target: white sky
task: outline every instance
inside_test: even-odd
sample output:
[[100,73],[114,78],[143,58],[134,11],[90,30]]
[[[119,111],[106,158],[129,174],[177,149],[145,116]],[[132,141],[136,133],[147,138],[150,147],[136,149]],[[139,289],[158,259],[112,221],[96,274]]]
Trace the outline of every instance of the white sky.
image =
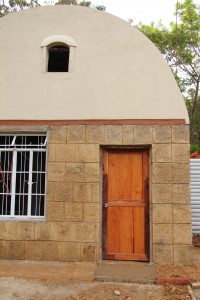
[[[153,20],[156,24],[160,19],[164,25],[169,25],[170,22],[173,21],[175,22],[175,18],[174,13],[177,0],[91,0],[92,4],[97,5],[97,4],[106,6],[106,11],[121,18],[125,20],[133,19],[133,24],[139,23],[140,21],[145,24],[149,24]],[[49,4],[53,3],[56,0],[39,0],[40,3],[45,2]],[[200,4],[200,0],[194,0],[194,3]],[[185,0],[179,0],[179,2],[183,2]]]
[[[168,25],[171,21],[175,22],[175,18],[174,14],[177,0],[92,0],[92,4],[101,4],[106,6],[106,11],[121,18],[126,20],[133,19],[133,23],[136,24],[140,21],[145,24],[149,24],[153,20],[156,24],[160,19],[164,25]],[[194,0],[194,3],[200,4],[200,0]],[[179,2],[183,2],[183,0],[179,0]]]

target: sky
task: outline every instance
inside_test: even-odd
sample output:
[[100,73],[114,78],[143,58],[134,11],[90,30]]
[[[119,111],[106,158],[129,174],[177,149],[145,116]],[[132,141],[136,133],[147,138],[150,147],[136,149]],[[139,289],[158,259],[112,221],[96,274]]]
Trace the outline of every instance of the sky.
[[92,3],[97,4],[99,3],[106,6],[106,11],[120,17],[121,18],[126,20],[133,19],[133,23],[135,24],[141,21],[143,23],[148,24],[152,21],[157,22],[161,19],[163,24],[168,25],[171,21],[175,21],[175,17],[173,14],[177,0],[93,0]]
[[[164,25],[168,26],[170,22],[176,20],[174,13],[177,0],[91,0],[92,4],[96,5],[97,4],[103,5],[106,7],[106,11],[121,18],[125,20],[133,19],[133,25],[139,23],[140,21],[145,24],[150,24],[153,20],[156,24],[160,19]],[[194,0],[194,3],[200,4],[200,0]],[[46,0],[49,4],[55,0]],[[183,0],[179,0],[179,2],[183,2]],[[45,0],[39,0],[40,2]]]

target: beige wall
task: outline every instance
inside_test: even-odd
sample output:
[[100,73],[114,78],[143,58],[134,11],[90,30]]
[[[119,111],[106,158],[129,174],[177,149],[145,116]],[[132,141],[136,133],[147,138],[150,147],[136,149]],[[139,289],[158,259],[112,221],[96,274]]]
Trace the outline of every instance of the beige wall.
[[[48,7],[41,7],[9,15],[0,19],[0,39],[1,43],[0,60],[0,101],[1,105],[0,120],[41,120],[105,119],[185,119],[188,123],[188,116],[184,102],[169,68],[159,52],[148,39],[126,22],[109,14],[86,8],[67,6],[52,6]],[[77,44],[73,61],[73,70],[68,73],[44,73],[44,65],[43,48],[40,47],[43,40],[51,35],[62,35],[71,37]]]
[[[49,130],[48,163],[47,203],[46,222],[37,221],[33,222],[26,221],[22,222],[0,222],[0,258],[9,259],[49,260],[70,261],[98,261],[101,257],[101,217],[102,193],[101,188],[102,184],[100,154],[100,145],[133,145],[149,145],[151,149],[150,168],[150,226],[151,230],[150,245],[151,262],[162,264],[191,264],[191,246],[192,240],[189,183],[189,129],[187,125],[160,126],[156,125],[119,125],[115,126],[109,125],[70,125],[68,126],[51,126]],[[29,131],[36,130],[36,128],[20,128],[14,127],[12,131]]]

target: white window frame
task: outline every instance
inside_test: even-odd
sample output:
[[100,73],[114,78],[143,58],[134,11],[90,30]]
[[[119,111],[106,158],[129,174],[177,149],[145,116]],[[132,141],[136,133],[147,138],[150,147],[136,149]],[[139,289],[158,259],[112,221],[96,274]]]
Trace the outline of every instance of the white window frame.
[[[11,174],[11,189],[10,193],[11,197],[11,205],[10,214],[3,214],[3,200],[2,203],[2,213],[0,216],[0,221],[5,220],[44,220],[46,213],[46,197],[47,175],[47,134],[13,134],[7,133],[9,134],[0,134],[0,136],[13,137],[12,144],[2,147],[0,144],[0,159],[2,152],[13,152],[12,161],[12,167],[11,171],[5,170],[1,170],[2,174],[7,172]],[[22,173],[22,171],[18,172],[16,171],[17,165],[17,152],[29,152],[29,167],[28,172],[24,170],[24,174],[28,174],[28,191],[27,214],[25,215],[15,215],[15,201],[16,195],[22,196],[27,194],[23,189],[23,193],[16,193],[16,183],[17,173]],[[29,137],[27,136],[45,137],[43,145],[34,145],[32,149],[30,145],[25,145],[15,146],[15,141],[18,136]],[[31,215],[32,196],[42,196],[44,199],[44,215]],[[38,179],[38,174],[44,174],[45,180],[44,193],[40,194],[41,193],[32,193],[32,187],[33,181],[32,179],[33,173],[37,175]],[[45,159],[45,167],[44,171],[38,171],[33,170],[33,156],[34,152],[46,152]],[[0,193],[0,195],[8,195],[7,191],[6,193]],[[25,186],[22,188],[25,189]],[[7,202],[7,197],[6,200]]]

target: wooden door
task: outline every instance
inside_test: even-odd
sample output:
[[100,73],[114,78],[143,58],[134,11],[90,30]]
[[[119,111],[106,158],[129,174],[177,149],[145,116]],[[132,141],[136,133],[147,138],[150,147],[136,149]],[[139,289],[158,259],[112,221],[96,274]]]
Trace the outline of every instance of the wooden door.
[[148,191],[149,159],[148,150],[115,150],[112,149],[103,151],[103,235],[103,259],[122,260],[130,260],[149,261],[149,210]]

